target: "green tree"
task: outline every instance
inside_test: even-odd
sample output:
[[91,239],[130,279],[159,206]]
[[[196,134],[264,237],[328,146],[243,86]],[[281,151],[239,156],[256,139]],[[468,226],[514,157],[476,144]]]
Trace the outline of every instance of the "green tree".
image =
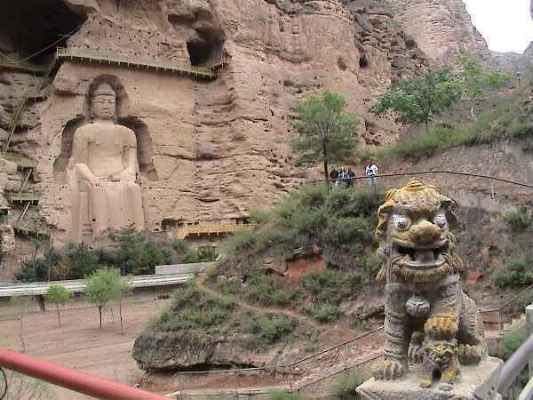
[[401,118],[405,122],[416,123],[424,123],[427,131],[433,116],[446,110],[461,99],[462,92],[459,83],[453,74],[447,69],[443,69],[436,71],[429,70],[420,78],[408,80],[402,80],[393,86],[382,96],[378,100],[371,111],[378,114],[391,110],[398,112]]
[[457,76],[462,89],[462,95],[470,104],[470,112],[473,120],[477,119],[475,108],[475,101],[483,95],[486,91],[500,89],[509,81],[510,77],[505,73],[484,68],[479,60],[471,55],[463,52],[459,56],[458,60],[460,71]]
[[154,243],[146,238],[142,232],[138,232],[132,229],[125,229],[111,235],[111,238],[117,243],[118,247],[114,255],[113,264],[120,268],[123,275],[132,274],[136,275],[143,274],[154,274],[154,266],[170,264],[174,263],[172,247],[162,244]]
[[60,306],[64,306],[71,296],[71,292],[63,286],[58,284],[54,284],[49,286],[47,293],[47,299],[52,303],[56,305],[56,308],[58,320],[58,325],[61,326]]
[[[115,269],[109,269],[101,269],[90,275],[86,282],[86,294],[90,302],[98,307],[99,317],[99,327],[102,328],[102,311],[105,305],[112,301],[121,300],[129,284],[120,276],[120,272]],[[121,327],[122,325],[122,306],[120,309]]]
[[353,156],[356,147],[355,134],[357,119],[355,115],[345,112],[346,101],[342,95],[325,90],[321,95],[307,97],[296,107],[297,115],[294,125],[299,134],[292,142],[293,150],[300,155],[299,160],[300,164],[313,164],[317,162],[323,162],[325,183],[329,183],[329,176],[328,167],[329,163],[342,162]]

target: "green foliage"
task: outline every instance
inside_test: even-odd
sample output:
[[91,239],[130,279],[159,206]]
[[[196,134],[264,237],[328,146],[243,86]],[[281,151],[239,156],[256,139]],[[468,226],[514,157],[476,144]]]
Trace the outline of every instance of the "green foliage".
[[54,284],[49,286],[47,293],[47,300],[54,304],[63,305],[68,302],[72,295],[70,291],[62,285]]
[[473,105],[474,100],[482,96],[486,91],[499,89],[503,87],[510,79],[509,75],[498,71],[489,70],[484,68],[478,59],[466,53],[462,53],[458,58],[458,62],[461,69],[460,73],[457,76],[463,91],[463,97],[472,102],[471,111],[472,117],[475,117],[474,104]]
[[231,299],[222,299],[209,297],[198,289],[194,283],[190,283],[178,289],[175,293],[170,309],[162,313],[159,320],[156,325],[158,329],[165,331],[177,331],[195,329],[201,329],[208,333],[214,333],[222,329],[222,325],[229,320],[235,306]]
[[47,281],[49,274],[53,274],[53,268],[58,264],[61,259],[61,255],[53,249],[46,252],[43,257],[38,257],[28,261],[23,261],[21,270],[16,275],[16,279],[24,282]]
[[37,257],[29,261],[24,262],[21,270],[17,275],[17,279],[26,282],[75,279],[83,279],[98,270],[106,266],[112,266],[119,269],[123,275],[154,274],[154,266],[168,264],[213,261],[216,257],[216,253],[203,248],[194,251],[185,241],[177,240],[170,242],[161,241],[157,242],[149,239],[142,233],[130,229],[126,229],[109,235],[114,242],[114,246],[100,249],[91,249],[87,245],[68,243],[62,254],[52,250],[46,252],[43,257]]
[[271,392],[270,391],[269,398],[271,400],[303,400],[304,398],[301,394],[297,393],[290,392],[285,390],[275,390]]
[[95,272],[99,267],[99,258],[97,253],[93,250],[88,248],[88,246],[84,244],[75,244],[71,243],[66,246],[62,260],[62,264],[66,267],[70,276],[78,278],[83,278]]
[[533,218],[526,207],[521,207],[516,210],[508,212],[504,217],[506,222],[510,227],[513,232],[522,232],[530,228],[533,222]]
[[500,288],[516,288],[528,286],[533,284],[533,271],[531,267],[533,262],[533,259],[529,256],[524,257],[526,258],[512,260],[507,263],[504,269],[499,270],[494,273],[493,278],[496,285]]
[[305,311],[314,319],[322,323],[328,323],[336,321],[342,317],[343,315],[338,306],[331,304],[326,303],[324,304],[312,304],[305,307]]
[[259,316],[247,313],[242,316],[244,332],[253,335],[253,339],[250,345],[270,345],[286,339],[290,337],[297,324],[295,320],[290,319],[284,315],[275,315],[271,314]]
[[358,373],[354,371],[349,374],[342,375],[334,382],[332,391],[335,399],[342,400],[357,400],[360,398],[356,393],[356,389],[365,381]]
[[301,282],[302,287],[312,295],[314,302],[321,304],[330,303],[328,304],[338,305],[347,298],[351,298],[354,292],[360,287],[361,281],[361,276],[352,272],[347,273],[330,269],[323,272],[311,274],[304,277]]
[[461,88],[454,76],[450,71],[446,69],[435,71],[429,70],[423,77],[409,80],[401,80],[390,88],[389,91],[379,98],[377,104],[372,108],[372,112],[380,114],[390,110],[397,111],[404,122],[417,123],[423,123],[427,126],[434,116],[448,109],[461,98]]
[[292,142],[293,150],[300,155],[299,162],[303,164],[314,164],[318,162],[323,162],[325,180],[328,181],[328,163],[343,162],[353,156],[356,147],[355,132],[357,121],[356,116],[345,112],[346,101],[342,95],[325,90],[322,94],[305,98],[296,108],[297,116],[293,124],[299,134]]
[[47,292],[47,297],[48,301],[56,305],[58,321],[58,324],[61,326],[60,308],[59,307],[64,305],[70,299],[72,295],[70,291],[61,285],[50,285]]
[[102,308],[111,301],[116,301],[121,299],[128,287],[127,281],[123,278],[121,276],[119,271],[115,269],[109,269],[101,269],[90,275],[86,281],[86,286],[85,293],[87,296],[90,303],[95,304],[98,308],[99,313],[100,329],[102,326]]
[[246,286],[243,291],[244,298],[249,302],[259,304],[266,306],[282,306],[288,304],[299,295],[297,291],[291,291],[284,289],[279,282],[271,276],[259,272],[255,272],[247,279]]
[[119,245],[114,256],[115,260],[114,265],[118,267],[123,274],[153,274],[155,265],[162,265],[171,264],[173,260],[170,246],[162,246],[148,240],[143,233],[134,231],[133,229],[127,229],[110,236]]
[[527,331],[527,327],[524,325],[504,334],[503,339],[503,359],[508,360],[513,353],[523,344],[528,337]]

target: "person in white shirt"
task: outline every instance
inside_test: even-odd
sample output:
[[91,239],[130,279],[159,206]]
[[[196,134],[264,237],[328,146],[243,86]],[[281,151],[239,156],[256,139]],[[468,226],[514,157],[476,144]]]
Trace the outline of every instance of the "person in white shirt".
[[372,161],[366,166],[365,171],[365,173],[368,178],[368,182],[369,184],[374,186],[376,183],[376,177],[378,174],[378,168],[376,164]]

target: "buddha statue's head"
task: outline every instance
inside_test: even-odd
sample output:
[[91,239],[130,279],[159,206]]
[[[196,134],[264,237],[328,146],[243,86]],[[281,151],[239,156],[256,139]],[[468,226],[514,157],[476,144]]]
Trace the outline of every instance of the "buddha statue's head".
[[110,85],[106,83],[101,83],[96,89],[93,93],[92,98],[92,114],[95,119],[106,120],[111,120],[115,117],[116,111],[117,102],[116,97],[116,93]]

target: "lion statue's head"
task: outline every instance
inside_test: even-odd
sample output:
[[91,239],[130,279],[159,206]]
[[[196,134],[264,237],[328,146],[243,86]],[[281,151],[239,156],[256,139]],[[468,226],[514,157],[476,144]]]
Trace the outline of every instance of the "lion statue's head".
[[383,259],[384,263],[378,275],[378,280],[389,280],[393,277],[412,282],[430,282],[441,279],[448,274],[461,272],[463,268],[462,260],[455,255],[455,238],[448,228],[456,220],[454,212],[456,202],[440,193],[436,187],[425,184],[418,180],[411,180],[407,185],[399,189],[390,190],[386,195],[384,204],[378,209],[378,222],[375,233],[376,238],[379,242],[379,248],[378,252]]

